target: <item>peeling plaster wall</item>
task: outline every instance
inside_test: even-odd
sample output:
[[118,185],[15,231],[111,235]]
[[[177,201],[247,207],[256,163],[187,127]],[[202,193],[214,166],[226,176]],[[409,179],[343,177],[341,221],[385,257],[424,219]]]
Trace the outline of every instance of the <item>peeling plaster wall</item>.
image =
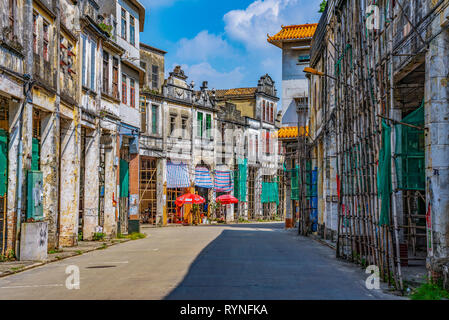
[[48,248],[53,249],[57,247],[58,239],[57,240],[58,230],[58,215],[59,211],[58,204],[59,182],[59,155],[60,149],[59,142],[59,118],[53,113],[46,113],[42,118],[42,138],[40,160],[41,166],[41,170],[43,173],[43,186],[44,190],[43,199],[43,211],[45,219],[48,223]]
[[77,114],[75,109],[74,114],[75,121],[61,120],[61,176],[60,199],[60,234],[59,245],[63,247],[77,246],[79,217],[79,197],[80,151],[80,129],[78,125]]
[[112,135],[112,143],[109,147],[105,149],[105,195],[104,222],[103,229],[104,227],[104,232],[108,237],[112,237],[116,235],[117,231],[117,222],[116,215],[118,203],[117,184],[117,168],[116,164],[117,152],[117,130]]
[[83,227],[83,240],[92,240],[93,236],[96,231],[96,228],[99,224],[98,218],[99,208],[99,172],[100,160],[99,156],[100,140],[100,133],[98,129],[96,130],[87,131],[86,143],[85,164],[84,206]]
[[[426,133],[426,168],[427,186],[426,195],[428,203],[431,207],[432,217],[433,239],[433,258],[435,263],[442,259],[447,259],[449,255],[449,143],[449,87],[448,83],[449,77],[449,32],[446,30],[439,35],[431,42],[430,47],[426,56],[426,66],[425,125],[428,130]],[[435,35],[441,28],[439,18],[433,22],[432,30]]]

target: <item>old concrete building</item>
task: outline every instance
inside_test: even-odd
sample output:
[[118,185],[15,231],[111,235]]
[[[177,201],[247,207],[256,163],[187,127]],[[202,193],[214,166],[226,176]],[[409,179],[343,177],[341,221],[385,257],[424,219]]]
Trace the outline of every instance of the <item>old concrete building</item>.
[[[139,32],[143,27],[144,8],[136,1],[121,5],[113,12],[109,12],[110,1],[60,1],[4,1],[0,3],[2,15],[0,20],[2,32],[0,63],[1,67],[1,124],[2,162],[0,232],[1,254],[15,253],[19,257],[20,232],[22,224],[44,221],[48,235],[48,249],[76,245],[79,239],[92,239],[94,233],[104,232],[109,237],[125,231],[129,213],[133,204],[127,194],[138,195],[138,186],[126,182],[121,189],[120,168],[127,168],[118,161],[121,151],[131,145],[138,155],[137,144],[132,143],[133,137],[137,139],[140,128],[139,95],[139,84],[145,73],[139,66]],[[129,27],[127,45],[116,40],[115,12],[121,10],[122,6],[127,8],[126,23]],[[127,97],[128,105],[121,103],[123,94]],[[124,126],[132,126],[129,133]],[[134,181],[138,180],[137,168]],[[126,107],[136,111],[130,113]]]
[[[282,50],[282,122],[283,126],[297,126],[298,115],[297,114],[298,100],[308,96],[309,90],[309,84],[303,69],[308,66],[310,59],[310,49],[311,41],[318,24],[305,24],[303,25],[297,25],[283,26],[280,32],[273,36],[268,36],[268,42],[278,47]],[[300,119],[304,121],[307,116],[303,114]]]
[[308,124],[308,112],[309,82],[303,69],[309,66],[310,58],[311,41],[318,24],[305,24],[299,25],[283,26],[281,31],[273,36],[268,36],[268,42],[278,47],[282,50],[282,127],[278,134],[283,144],[282,149],[286,152],[285,161],[284,181],[285,195],[285,206],[286,228],[294,226],[298,218],[299,212],[299,191],[297,183],[298,149],[298,139],[306,132]]
[[[133,219],[138,219],[139,195],[139,134],[141,126],[140,101],[140,83],[144,83],[145,71],[140,66],[140,32],[144,32],[145,8],[138,0],[115,0],[102,3],[100,11],[105,17],[109,17],[113,21],[114,35],[118,46],[124,48],[124,53],[121,58],[120,74],[119,74],[121,89],[120,117],[117,143],[111,149],[118,153],[119,161],[115,158],[115,167],[119,168],[116,173],[118,180],[117,189],[112,192],[117,206],[115,215],[119,219],[114,223],[111,215],[105,211],[105,231],[109,234],[114,233],[118,225],[123,233],[127,231],[128,216],[131,212]],[[105,164],[106,174],[110,172],[108,164]],[[105,196],[109,193],[105,187]]]

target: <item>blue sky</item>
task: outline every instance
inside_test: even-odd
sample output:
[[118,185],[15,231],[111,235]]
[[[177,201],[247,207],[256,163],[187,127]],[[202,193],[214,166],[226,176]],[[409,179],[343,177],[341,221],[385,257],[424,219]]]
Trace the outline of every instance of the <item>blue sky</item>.
[[227,88],[256,86],[259,77],[267,73],[274,78],[280,93],[281,73],[281,50],[266,42],[267,34],[273,35],[281,29],[281,25],[311,23],[318,22],[320,14],[318,12],[320,0],[229,0],[225,1],[207,0],[141,0],[147,9],[145,26],[145,30],[141,37],[141,41],[169,52],[166,56],[166,72],[172,71],[175,65],[181,65],[189,78],[188,81],[194,80],[198,88],[202,81],[209,80],[209,88],[223,89]]

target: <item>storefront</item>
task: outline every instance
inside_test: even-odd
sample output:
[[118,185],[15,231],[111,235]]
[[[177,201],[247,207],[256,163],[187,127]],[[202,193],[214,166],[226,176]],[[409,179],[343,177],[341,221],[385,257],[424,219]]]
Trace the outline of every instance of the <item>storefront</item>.
[[[139,183],[138,179],[139,165],[139,141],[138,137],[139,133],[139,129],[122,123],[120,125],[120,145],[119,184],[120,188],[118,193],[119,195],[119,231],[123,234],[128,233],[128,220],[131,216],[139,220]],[[136,170],[130,170],[134,165]]]

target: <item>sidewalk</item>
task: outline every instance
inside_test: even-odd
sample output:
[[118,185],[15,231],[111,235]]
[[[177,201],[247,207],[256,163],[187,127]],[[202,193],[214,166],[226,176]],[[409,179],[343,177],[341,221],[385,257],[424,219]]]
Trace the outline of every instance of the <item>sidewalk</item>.
[[[426,282],[427,270],[425,265],[416,265],[412,264],[406,267],[404,266],[401,267],[402,273],[403,282],[406,288],[414,289],[420,286]],[[318,236],[313,234],[309,236],[309,237],[323,245],[327,246],[336,251],[336,243],[329,240],[325,240]]]
[[76,247],[64,248],[60,251],[56,250],[48,254],[47,260],[43,261],[12,261],[0,262],[0,278],[13,274],[21,272],[41,266],[50,263],[66,259],[72,257],[84,254],[92,251],[105,249],[111,246],[122,243],[127,242],[132,240],[129,239],[115,239],[111,240],[107,240],[95,242],[89,241],[80,241]]

